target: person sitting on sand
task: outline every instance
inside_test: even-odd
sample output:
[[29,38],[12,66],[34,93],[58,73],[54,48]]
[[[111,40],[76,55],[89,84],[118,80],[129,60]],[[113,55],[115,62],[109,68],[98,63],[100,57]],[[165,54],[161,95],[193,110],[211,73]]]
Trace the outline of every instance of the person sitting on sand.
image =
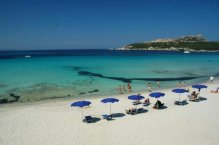
[[150,102],[149,98],[148,98],[144,100],[143,104],[145,105],[149,105],[150,103]]
[[219,93],[219,87],[215,90],[211,90],[211,93]]
[[195,100],[198,98],[198,93],[195,92],[197,91],[193,91],[190,96],[190,99]]
[[135,108],[130,108],[127,110],[128,109],[125,110],[127,114],[132,114],[130,113],[136,112],[137,109]]
[[162,101],[157,100],[157,102],[155,103],[153,108],[156,109],[162,108],[161,107],[165,104],[160,102]]
[[191,96],[195,96],[196,92],[197,91],[193,91],[191,94]]
[[194,99],[197,100],[198,98],[198,94],[200,93],[197,93],[194,95]]
[[137,111],[137,109],[136,108],[132,108],[131,111],[132,113]]
[[130,114],[132,110],[130,108],[125,110],[127,114]]

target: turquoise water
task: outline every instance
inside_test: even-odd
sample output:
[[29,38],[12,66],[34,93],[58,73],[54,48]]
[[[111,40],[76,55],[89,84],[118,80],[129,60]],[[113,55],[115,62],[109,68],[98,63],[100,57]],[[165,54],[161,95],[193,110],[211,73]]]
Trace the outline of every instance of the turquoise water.
[[[72,50],[70,51],[44,51],[37,51],[31,52],[27,51],[21,52],[3,52],[0,56],[0,69],[0,99],[3,98],[14,99],[8,94],[12,93],[20,96],[19,101],[34,101],[43,99],[65,97],[85,97],[107,95],[115,95],[119,93],[116,89],[120,85],[128,85],[126,80],[131,81],[133,92],[144,91],[146,90],[146,84],[151,81],[154,89],[158,89],[156,86],[156,80],[160,80],[161,88],[175,87],[179,81],[184,81],[188,84],[192,84],[207,81],[211,75],[217,76],[219,72],[218,61],[219,63],[219,53],[195,53],[185,54],[178,52],[131,51],[117,51],[95,50]],[[31,58],[25,58],[24,55],[31,55]]]

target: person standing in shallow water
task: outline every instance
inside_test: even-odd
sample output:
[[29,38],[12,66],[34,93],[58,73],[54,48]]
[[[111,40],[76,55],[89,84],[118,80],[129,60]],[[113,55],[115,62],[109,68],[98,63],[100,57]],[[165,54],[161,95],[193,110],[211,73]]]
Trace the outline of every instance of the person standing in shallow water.
[[123,86],[123,92],[126,92],[126,88],[124,83]]
[[127,85],[128,91],[129,92],[133,91],[131,90],[131,86],[130,81]]
[[183,82],[182,87],[189,92],[190,90],[186,83],[187,82]]
[[147,85],[147,88],[148,92],[152,92],[152,87],[150,81]]
[[179,81],[177,85],[177,88],[181,88],[182,85],[180,81]]
[[160,81],[157,81],[157,87],[160,88]]
[[211,84],[214,80],[214,76],[211,76],[209,80]]
[[123,94],[123,91],[121,85],[119,85],[117,89],[119,94]]
[[185,90],[186,88],[186,82],[183,82],[182,86]]

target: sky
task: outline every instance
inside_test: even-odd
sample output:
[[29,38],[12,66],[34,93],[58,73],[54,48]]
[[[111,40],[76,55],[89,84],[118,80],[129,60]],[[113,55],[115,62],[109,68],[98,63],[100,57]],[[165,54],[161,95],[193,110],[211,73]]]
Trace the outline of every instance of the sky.
[[122,47],[130,43],[148,41],[159,38],[170,38],[196,34],[201,34],[207,39],[211,41],[215,41],[219,40],[219,0],[132,0],[0,0],[0,50],[8,50],[12,49],[21,50],[48,49],[87,49],[94,48],[101,49]]

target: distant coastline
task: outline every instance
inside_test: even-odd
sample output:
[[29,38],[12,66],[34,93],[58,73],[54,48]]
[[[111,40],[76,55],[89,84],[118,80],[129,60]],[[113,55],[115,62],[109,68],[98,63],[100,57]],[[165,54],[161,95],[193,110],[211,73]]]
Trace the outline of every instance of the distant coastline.
[[158,39],[151,41],[136,43],[132,43],[120,48],[110,49],[111,50],[148,50],[171,51],[181,51],[200,52],[218,52],[219,50],[219,41],[208,41],[201,35],[193,35],[189,36],[185,36],[178,38],[170,38]]
[[186,51],[193,52],[219,52],[219,50],[206,50],[202,49],[198,50],[190,49],[182,49],[184,48],[179,49],[174,47],[172,48],[152,48],[148,49],[144,48],[136,48],[130,49],[124,48],[123,49],[121,48],[108,49],[110,50],[114,50],[129,51],[133,51],[140,50],[145,51],[143,50],[148,51],[171,51],[182,52]]

